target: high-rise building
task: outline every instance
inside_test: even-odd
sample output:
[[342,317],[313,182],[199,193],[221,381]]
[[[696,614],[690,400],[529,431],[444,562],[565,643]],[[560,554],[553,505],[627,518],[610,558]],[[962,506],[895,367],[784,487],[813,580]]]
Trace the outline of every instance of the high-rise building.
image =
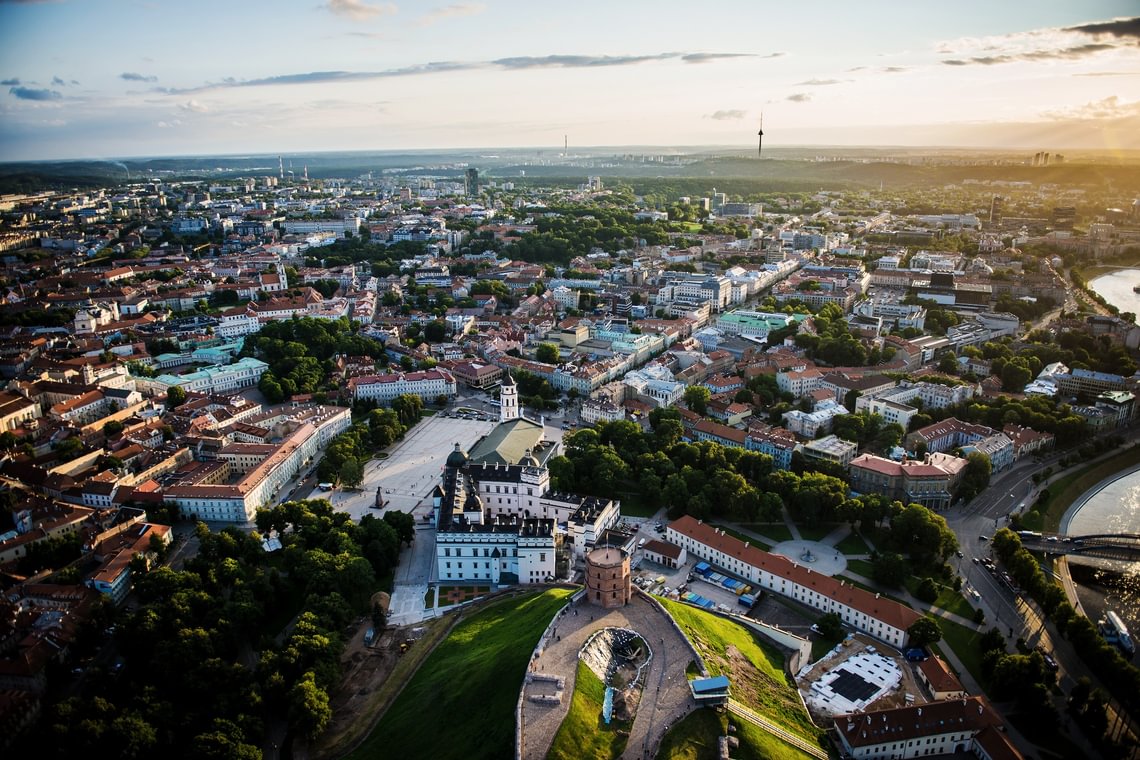
[[989,214],[989,222],[992,224],[1000,224],[1002,220],[1004,207],[1004,198],[998,194],[991,197],[991,204]]
[[467,169],[464,174],[465,191],[465,195],[470,196],[475,195],[479,193],[479,173],[477,168],[472,167]]

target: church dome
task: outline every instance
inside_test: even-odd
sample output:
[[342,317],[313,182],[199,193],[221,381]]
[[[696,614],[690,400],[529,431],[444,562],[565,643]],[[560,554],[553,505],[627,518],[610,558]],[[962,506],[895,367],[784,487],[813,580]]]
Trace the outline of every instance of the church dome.
[[518,464],[522,466],[531,467],[539,467],[540,465],[539,461],[534,455],[531,449],[527,449],[526,453],[519,460]]
[[460,449],[459,443],[456,443],[453,451],[448,456],[446,460],[446,466],[448,467],[457,469],[462,467],[466,464],[468,459],[466,454]]
[[482,512],[483,506],[481,499],[473,489],[468,491],[463,510],[465,513],[474,512]]

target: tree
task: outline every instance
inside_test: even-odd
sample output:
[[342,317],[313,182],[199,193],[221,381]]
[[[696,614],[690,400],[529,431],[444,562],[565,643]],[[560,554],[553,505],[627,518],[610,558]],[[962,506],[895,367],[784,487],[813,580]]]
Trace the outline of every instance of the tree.
[[398,510],[389,510],[383,515],[383,520],[394,529],[398,537],[399,541],[410,545],[415,538],[415,520],[411,513]]
[[901,587],[904,580],[909,574],[910,569],[904,557],[900,554],[893,552],[884,552],[876,556],[872,561],[873,579],[880,584],[895,588]]
[[426,325],[423,330],[424,337],[428,342],[435,343],[445,342],[449,336],[449,329],[447,323],[441,320],[434,320]]
[[311,741],[322,733],[332,716],[332,711],[329,705],[328,693],[316,683],[316,677],[313,671],[307,671],[304,675],[294,686],[290,693],[288,716],[291,724]]
[[988,487],[992,471],[992,465],[989,457],[981,452],[971,452],[967,457],[967,464],[964,469],[959,488],[959,497],[968,502]]
[[363,467],[358,459],[350,457],[342,463],[339,473],[339,480],[346,487],[355,489],[360,485],[363,480]]
[[540,343],[536,349],[535,356],[537,361],[548,364],[557,364],[559,360],[559,351],[557,345],[550,343]]
[[172,409],[176,408],[185,402],[187,395],[185,390],[179,386],[172,386],[167,389],[166,404],[167,409]]
[[826,638],[831,639],[836,639],[843,636],[843,627],[841,617],[836,613],[827,613],[818,619],[817,624],[820,634]]
[[932,644],[942,639],[942,631],[938,620],[930,616],[924,616],[918,620],[907,629],[908,637],[911,645],[920,647]]
[[684,392],[684,400],[689,409],[698,414],[702,415],[706,412],[708,403],[711,397],[711,394],[708,388],[698,385],[694,385],[686,388]]

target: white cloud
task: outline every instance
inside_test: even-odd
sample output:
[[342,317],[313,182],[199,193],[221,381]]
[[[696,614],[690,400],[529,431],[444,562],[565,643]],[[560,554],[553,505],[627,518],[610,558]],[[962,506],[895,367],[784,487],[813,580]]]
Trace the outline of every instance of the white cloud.
[[364,2],[364,0],[328,0],[325,6],[330,12],[356,20],[361,21],[380,16],[392,15],[398,12],[397,6],[392,3],[382,3],[376,4]]
[[486,6],[481,3],[458,3],[433,9],[420,18],[418,22],[420,26],[428,26],[447,19],[465,17],[480,14],[486,10]]
[[719,121],[732,120],[739,120],[744,118],[747,114],[746,110],[734,109],[728,109],[724,110],[718,110],[710,114],[706,115],[706,118]]
[[178,108],[187,112],[200,113],[204,113],[210,110],[210,108],[196,100],[191,99],[190,101],[178,105]]

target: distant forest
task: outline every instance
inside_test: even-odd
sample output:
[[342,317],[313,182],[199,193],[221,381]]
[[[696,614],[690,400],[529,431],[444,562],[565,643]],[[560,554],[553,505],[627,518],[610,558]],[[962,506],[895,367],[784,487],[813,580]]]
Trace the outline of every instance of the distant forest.
[[[967,157],[933,150],[926,156],[914,149],[898,149],[908,163],[887,159],[889,149],[818,149],[830,160],[810,160],[812,149],[799,148],[767,151],[763,160],[733,152],[699,152],[688,154],[684,163],[672,164],[597,153],[566,162],[548,151],[544,162],[542,150],[511,150],[492,156],[455,152],[419,153],[328,153],[286,156],[283,166],[299,175],[305,167],[312,178],[352,177],[381,172],[459,179],[466,165],[477,167],[485,178],[514,181],[517,185],[578,185],[589,174],[616,181],[699,179],[702,189],[714,180],[726,192],[741,195],[765,191],[788,192],[855,187],[928,187],[967,179],[1023,181],[1064,185],[1130,185],[1136,180],[1136,162],[1113,158],[1077,160],[1047,167],[986,164],[998,155],[979,153],[976,163],[959,163]],[[145,179],[194,180],[273,175],[279,172],[277,155],[129,159],[123,162],[107,160],[20,162],[0,164],[0,194],[23,193],[41,190],[112,186]],[[605,165],[595,168],[588,165],[595,160]],[[651,155],[653,148],[637,149]]]

